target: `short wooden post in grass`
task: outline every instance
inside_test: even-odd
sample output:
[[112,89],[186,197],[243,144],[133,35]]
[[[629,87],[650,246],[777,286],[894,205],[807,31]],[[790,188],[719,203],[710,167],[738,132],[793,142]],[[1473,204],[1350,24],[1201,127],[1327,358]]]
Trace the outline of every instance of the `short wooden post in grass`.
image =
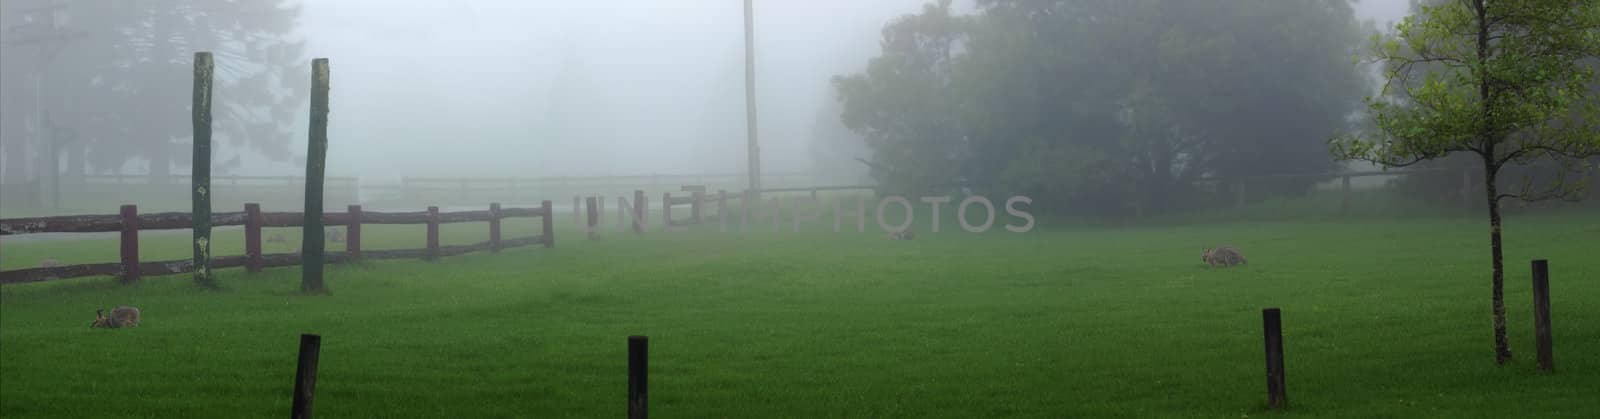
[[636,190],[634,195],[635,199],[634,206],[633,231],[638,234],[643,234],[645,218],[647,211],[646,196],[642,190]]
[[346,236],[346,251],[350,260],[359,260],[361,257],[361,231],[363,212],[361,205],[349,205],[347,208],[348,216],[348,220]]
[[1549,282],[1548,264],[1546,260],[1532,260],[1532,277],[1537,360],[1539,369],[1547,371],[1554,371],[1553,358],[1552,335],[1550,319]]
[[587,197],[585,201],[587,218],[585,227],[588,240],[595,240],[598,236],[597,232],[599,220],[599,211],[597,205],[597,197]]
[[489,210],[489,233],[490,251],[497,254],[501,248],[501,207],[499,203],[491,203]]
[[315,334],[301,334],[292,405],[291,417],[297,419],[308,419],[312,417],[312,409],[320,349],[320,336]]
[[1267,374],[1268,407],[1272,409],[1281,409],[1287,407],[1283,350],[1283,344],[1281,330],[1281,314],[1279,308],[1267,308],[1262,311],[1264,324],[1265,346],[1265,354]]
[[140,226],[136,205],[131,205],[120,206],[120,215],[122,226],[120,236],[121,281],[125,283],[132,283],[140,280],[138,231]]
[[329,63],[327,58],[318,58],[313,60],[310,118],[304,201],[304,216],[301,252],[302,282],[302,293],[319,294],[325,292],[324,279],[325,240],[323,226],[323,200],[326,153],[328,142],[327,132],[329,108]]
[[648,338],[644,336],[629,336],[628,341],[628,418],[633,419],[647,419],[647,363]]
[[427,211],[426,240],[426,259],[433,260],[439,256],[439,211],[437,206],[428,206]]
[[262,228],[263,220],[261,211],[258,203],[246,203],[244,208],[246,213],[245,232],[246,272],[260,272],[262,268]]
[[211,191],[210,178],[212,119],[211,112],[214,62],[211,52],[195,52],[193,66],[193,84],[191,114],[192,127],[191,204],[193,267],[193,280],[201,287],[216,288],[210,267],[211,215]]
[[542,200],[541,205],[543,214],[542,218],[543,238],[544,246],[547,248],[553,247],[555,242],[554,236],[553,219],[553,203],[549,200]]

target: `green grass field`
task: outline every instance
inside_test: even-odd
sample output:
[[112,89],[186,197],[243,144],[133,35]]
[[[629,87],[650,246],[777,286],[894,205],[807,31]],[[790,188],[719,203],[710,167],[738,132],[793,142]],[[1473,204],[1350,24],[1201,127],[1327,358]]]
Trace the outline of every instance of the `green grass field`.
[[[594,242],[564,228],[554,249],[531,247],[423,261],[385,261],[329,267],[330,296],[297,296],[299,268],[278,268],[258,274],[221,270],[222,291],[199,291],[185,275],[152,278],[128,287],[100,277],[0,287],[0,417],[280,417],[288,412],[299,333],[324,336],[315,409],[319,417],[619,417],[625,413],[626,335],[650,335],[650,399],[655,416],[696,418],[837,417],[1595,417],[1600,408],[1600,262],[1600,218],[1591,213],[1513,216],[1506,221],[1507,296],[1514,364],[1494,366],[1490,336],[1487,225],[1479,218],[1247,222],[1135,227],[1041,227],[1023,235],[1003,231],[966,234],[947,221],[941,233],[895,242],[870,233],[717,233],[714,226],[687,233],[609,234]],[[116,260],[115,239],[15,243],[8,237],[0,261],[4,270],[32,266],[46,256],[74,264]],[[1535,371],[1528,260],[1550,259],[1557,374]],[[1283,307],[1290,411],[1266,412],[1260,309]],[[144,324],[136,329],[88,329],[95,308],[134,304],[144,311]],[[1234,269],[1207,269],[1198,258],[1199,246],[1223,242],[1241,246],[1251,263]],[[420,225],[367,228],[368,248],[420,247]],[[146,235],[141,245],[146,260],[185,258],[186,235]],[[483,241],[483,223],[445,226],[446,245]],[[241,254],[240,230],[220,230],[214,254]],[[507,238],[536,233],[536,219],[507,223]]]

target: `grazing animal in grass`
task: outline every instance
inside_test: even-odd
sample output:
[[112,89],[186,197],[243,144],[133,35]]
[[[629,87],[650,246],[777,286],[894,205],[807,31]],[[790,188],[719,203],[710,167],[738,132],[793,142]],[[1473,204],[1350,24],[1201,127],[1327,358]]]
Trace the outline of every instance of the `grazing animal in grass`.
[[1225,245],[1213,248],[1203,247],[1202,256],[1202,261],[1212,267],[1223,266],[1233,266],[1248,263],[1241,253],[1236,247]]
[[139,325],[140,321],[140,311],[138,308],[129,306],[120,306],[111,310],[110,316],[106,316],[103,310],[96,310],[96,318],[91,324],[91,328],[118,328],[135,327]]
[[40,261],[39,266],[41,268],[49,268],[63,266],[58,259],[52,258],[45,258]]
[[334,242],[343,242],[344,238],[343,231],[338,228],[334,228],[330,227],[325,229],[325,236],[327,241]]
[[286,243],[286,239],[280,234],[275,234],[266,239],[266,243]]
[[897,232],[892,232],[888,233],[888,238],[891,240],[910,240],[914,239],[915,235],[912,230],[907,229],[903,231]]

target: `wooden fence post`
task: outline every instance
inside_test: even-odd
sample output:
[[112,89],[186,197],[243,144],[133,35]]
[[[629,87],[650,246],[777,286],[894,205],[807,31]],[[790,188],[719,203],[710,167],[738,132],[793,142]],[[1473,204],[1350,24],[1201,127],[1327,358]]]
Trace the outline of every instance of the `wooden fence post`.
[[247,272],[260,272],[262,268],[262,227],[263,221],[259,203],[245,203],[246,218],[245,229],[246,266]]
[[632,227],[635,233],[642,234],[644,230],[643,222],[646,211],[645,196],[643,190],[635,190],[634,199]]
[[136,205],[121,205],[120,212],[122,227],[120,239],[120,250],[122,274],[122,283],[132,283],[138,281],[141,275],[139,267],[139,247],[138,232],[140,225]]
[[587,218],[585,226],[588,240],[595,240],[599,234],[597,233],[599,218],[599,211],[597,207],[597,197],[586,197],[586,208]]
[[628,418],[633,419],[647,419],[647,390],[648,338],[644,336],[629,336],[628,341],[629,352],[628,357]]
[[1274,409],[1281,409],[1287,406],[1282,336],[1281,331],[1281,313],[1279,308],[1267,308],[1262,311],[1264,326],[1268,397],[1268,407]]
[[1550,315],[1549,284],[1548,261],[1542,259],[1532,261],[1532,274],[1536,344],[1536,350],[1539,369],[1547,371],[1554,371],[1551,322]]
[[291,417],[297,419],[310,419],[312,415],[312,409],[320,351],[320,336],[315,334],[301,334],[292,405]]
[[673,204],[671,200],[670,192],[663,192],[663,199],[662,203],[663,213],[663,228],[668,228],[672,227],[671,210]]
[[426,246],[426,260],[435,260],[439,255],[439,211],[437,206],[429,206],[427,209]]
[[719,232],[727,232],[729,211],[727,204],[727,195],[725,190],[719,188],[718,193],[718,212]]
[[348,220],[346,236],[346,251],[350,260],[357,260],[361,259],[361,229],[363,214],[362,205],[349,205],[347,208],[348,216]]
[[328,145],[327,131],[329,108],[329,63],[327,58],[316,58],[313,62],[310,114],[310,123],[306,169],[303,230],[301,251],[302,281],[302,293],[316,294],[325,292],[323,277],[323,264],[325,256],[325,241],[322,218],[323,214],[323,193],[326,153]]
[[1341,215],[1348,215],[1350,210],[1350,203],[1352,191],[1351,190],[1351,178],[1348,174],[1341,176],[1342,189],[1341,200],[1341,210],[1340,208]]
[[705,193],[703,187],[699,190],[693,191],[693,203],[691,209],[691,216],[693,223],[698,224],[703,223],[702,208],[704,204]]
[[489,225],[490,229],[489,233],[490,249],[492,253],[498,253],[501,248],[501,207],[499,203],[491,203],[489,211]]
[[541,204],[544,214],[542,218],[543,237],[544,245],[547,249],[553,247],[555,242],[554,236],[553,219],[553,203],[549,200],[543,200]]
[[[210,175],[212,124],[211,106],[212,101],[213,58],[211,52],[195,52],[193,66],[193,84],[191,113],[192,129],[192,166],[190,187],[192,208],[191,215],[192,224],[193,278],[198,285],[209,288],[216,287],[210,268],[211,212],[210,199],[213,193],[210,187]],[[53,155],[50,161],[56,161]]]

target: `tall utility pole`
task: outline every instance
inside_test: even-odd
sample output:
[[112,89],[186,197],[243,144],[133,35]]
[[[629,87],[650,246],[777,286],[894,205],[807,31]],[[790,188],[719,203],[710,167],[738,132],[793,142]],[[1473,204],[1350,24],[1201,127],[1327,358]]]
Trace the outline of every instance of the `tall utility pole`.
[[754,84],[754,52],[752,0],[744,0],[745,54],[745,76],[747,121],[748,165],[749,188],[753,194],[760,189],[760,155],[757,137],[757,122]]

